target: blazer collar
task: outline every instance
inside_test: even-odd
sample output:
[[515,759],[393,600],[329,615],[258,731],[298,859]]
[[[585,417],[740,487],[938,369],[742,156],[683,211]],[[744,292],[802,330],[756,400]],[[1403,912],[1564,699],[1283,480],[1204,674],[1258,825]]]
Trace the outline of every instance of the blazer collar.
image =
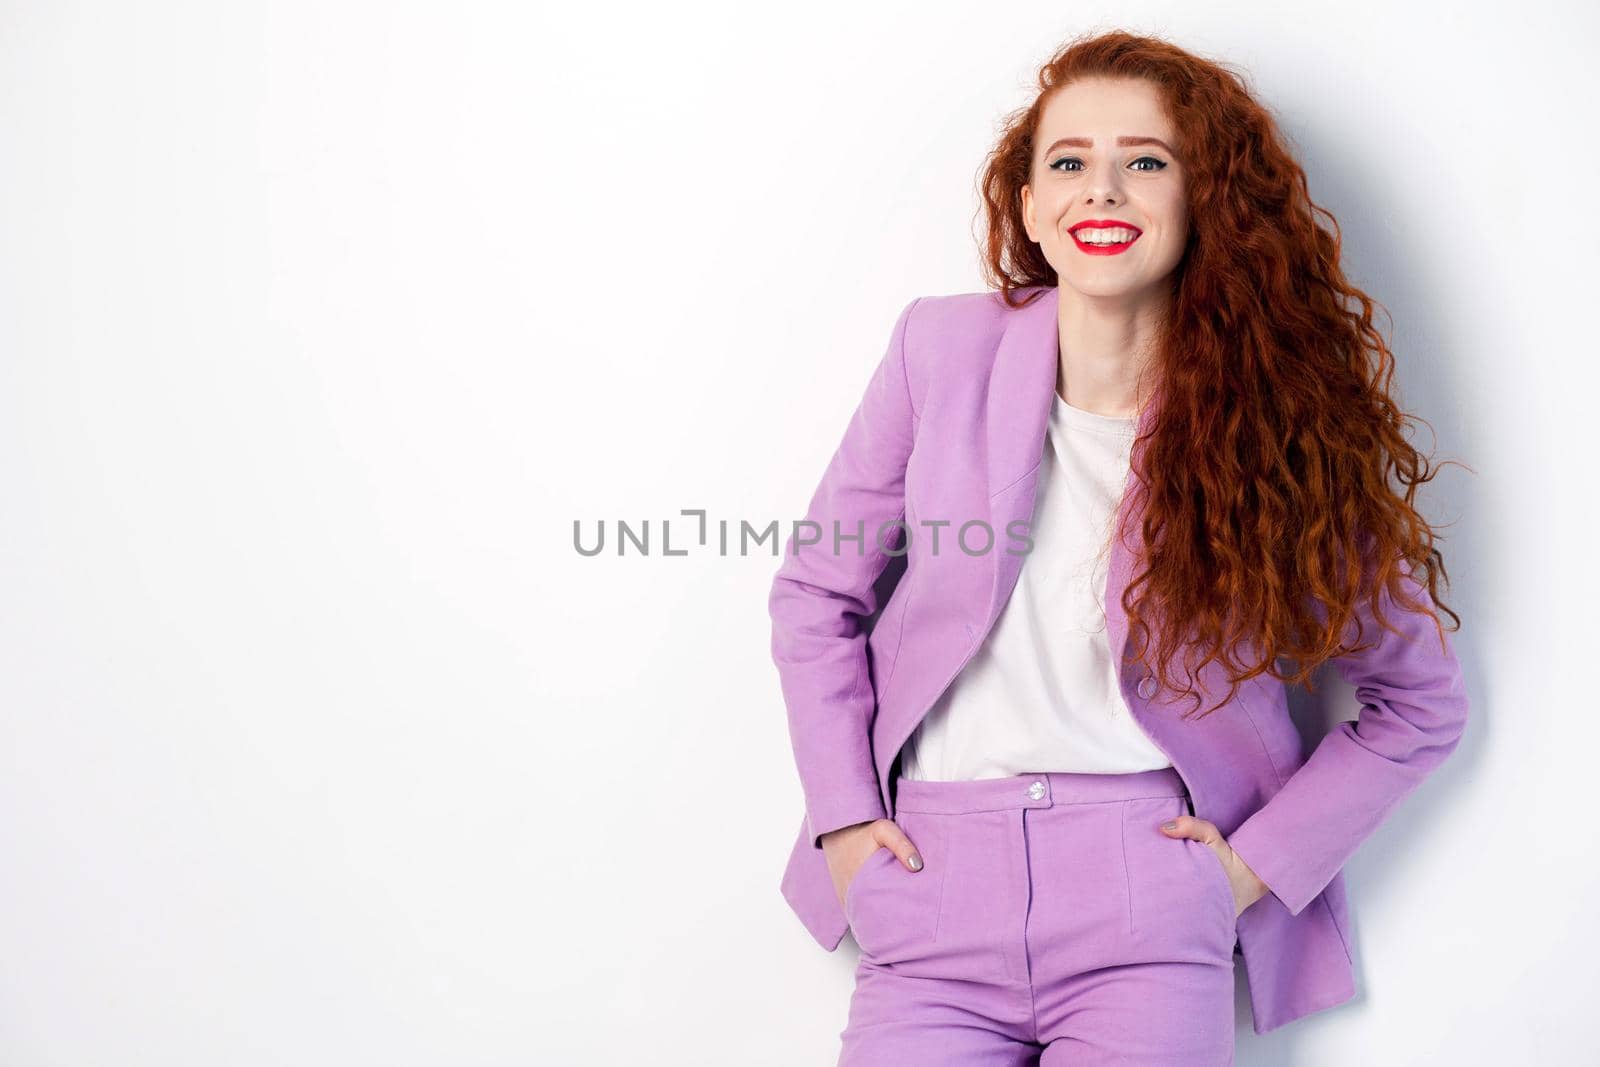
[[1036,297],[1024,307],[1009,311],[991,372],[985,411],[988,493],[991,499],[1030,473],[1040,462],[1058,375],[1058,288],[1035,286]]
[[[990,522],[995,537],[994,548],[988,555],[992,577],[988,621],[990,625],[1010,594],[1026,556],[1008,554],[1004,549],[1014,543],[1006,530],[1014,520],[1031,522],[1037,493],[1037,477],[1056,389],[1059,357],[1059,288],[1041,286],[1030,304],[1009,312],[992,367],[985,407],[986,478]],[[1127,533],[1113,540],[1109,554],[1106,599],[1107,632],[1113,653],[1120,665],[1128,630],[1119,599],[1129,580],[1136,555],[1128,541],[1137,535],[1137,517],[1132,514],[1136,465],[1131,461],[1114,527]],[[1135,428],[1140,438],[1152,429],[1161,398],[1159,387],[1147,402]],[[1135,443],[1133,459],[1137,460],[1141,446]]]

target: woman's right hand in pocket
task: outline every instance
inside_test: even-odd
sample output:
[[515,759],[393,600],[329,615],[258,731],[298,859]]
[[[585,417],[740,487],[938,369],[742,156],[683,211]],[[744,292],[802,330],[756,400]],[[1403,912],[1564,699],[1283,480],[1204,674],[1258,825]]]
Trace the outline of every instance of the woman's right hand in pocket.
[[843,908],[848,886],[863,865],[879,847],[889,848],[907,869],[914,872],[922,869],[922,861],[915,847],[896,822],[890,819],[879,819],[833,830],[822,835],[820,841],[841,908]]

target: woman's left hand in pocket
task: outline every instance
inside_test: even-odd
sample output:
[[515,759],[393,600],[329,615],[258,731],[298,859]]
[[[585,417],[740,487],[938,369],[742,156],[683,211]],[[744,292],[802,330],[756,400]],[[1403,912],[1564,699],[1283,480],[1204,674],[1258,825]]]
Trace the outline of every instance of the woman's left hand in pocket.
[[1211,848],[1221,863],[1233,892],[1236,916],[1270,891],[1269,887],[1251,870],[1232,848],[1215,825],[1209,821],[1188,815],[1182,815],[1159,825],[1160,830],[1169,838],[1187,838],[1195,840]]

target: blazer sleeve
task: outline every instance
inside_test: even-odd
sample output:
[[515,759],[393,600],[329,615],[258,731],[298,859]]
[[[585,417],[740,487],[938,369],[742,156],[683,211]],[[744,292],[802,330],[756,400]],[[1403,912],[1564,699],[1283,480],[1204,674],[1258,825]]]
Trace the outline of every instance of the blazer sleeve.
[[809,504],[804,521],[790,537],[770,591],[771,649],[786,706],[792,747],[804,795],[811,844],[820,849],[820,835],[837,828],[886,817],[871,748],[870,727],[877,701],[869,672],[864,620],[878,608],[874,586],[896,541],[896,526],[879,532],[905,515],[904,478],[917,424],[907,377],[905,347],[908,322],[920,297],[901,310],[883,355]]
[[[1449,638],[1430,614],[1397,606],[1386,585],[1379,598],[1383,615],[1399,632],[1378,626],[1365,597],[1356,613],[1361,629],[1357,644],[1367,644],[1376,630],[1376,641],[1369,647],[1334,658],[1338,671],[1355,688],[1361,707],[1356,720],[1341,722],[1322,739],[1309,758],[1267,802],[1245,820],[1226,840],[1293,915],[1317,897],[1358,847],[1459,744],[1469,711],[1460,666]],[[1401,580],[1409,597],[1431,610],[1434,605],[1427,589],[1402,561]]]

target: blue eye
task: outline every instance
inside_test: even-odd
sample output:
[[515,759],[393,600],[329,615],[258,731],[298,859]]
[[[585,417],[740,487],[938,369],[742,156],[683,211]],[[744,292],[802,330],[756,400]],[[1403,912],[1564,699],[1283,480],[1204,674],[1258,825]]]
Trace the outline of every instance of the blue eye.
[[1149,162],[1155,164],[1155,167],[1146,172],[1157,172],[1167,167],[1167,163],[1155,157],[1148,156],[1144,156],[1134,161],[1134,166],[1140,163]]

